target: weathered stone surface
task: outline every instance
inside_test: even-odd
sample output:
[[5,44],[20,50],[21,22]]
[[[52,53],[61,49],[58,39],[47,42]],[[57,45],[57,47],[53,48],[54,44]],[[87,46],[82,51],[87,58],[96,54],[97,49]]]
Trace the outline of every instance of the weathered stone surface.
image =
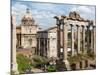
[[11,52],[12,56],[11,61],[11,71],[15,73],[13,74],[18,74],[19,72],[18,71],[18,67],[16,59],[16,19],[15,15],[12,15],[12,20],[11,18],[12,22],[11,25],[12,23],[12,47]]

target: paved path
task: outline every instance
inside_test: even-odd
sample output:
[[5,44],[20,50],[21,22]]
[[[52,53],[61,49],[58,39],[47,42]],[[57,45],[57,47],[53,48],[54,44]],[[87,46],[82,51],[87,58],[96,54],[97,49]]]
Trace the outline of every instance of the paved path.
[[41,72],[45,72],[43,70],[35,68],[33,68],[32,71],[33,72],[37,73]]

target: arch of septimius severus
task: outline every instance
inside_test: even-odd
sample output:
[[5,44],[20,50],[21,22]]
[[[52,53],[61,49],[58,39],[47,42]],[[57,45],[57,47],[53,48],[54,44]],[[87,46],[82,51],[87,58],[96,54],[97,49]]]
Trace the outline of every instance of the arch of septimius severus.
[[[20,47],[24,49],[28,47],[29,48],[33,47],[36,48],[36,52],[35,54],[47,57],[48,58],[53,57],[53,56],[59,59],[63,59],[64,63],[65,62],[67,69],[68,70],[70,70],[70,68],[68,60],[67,61],[68,55],[68,35],[69,31],[71,31],[71,49],[71,56],[73,56],[81,53],[85,53],[85,54],[89,51],[95,52],[94,53],[95,55],[96,51],[96,28],[95,21],[87,20],[86,20],[80,16],[77,12],[74,11],[69,13],[69,16],[55,16],[54,18],[56,19],[56,23],[55,27],[50,28],[46,30],[40,31],[42,30],[38,30],[38,26],[34,24],[32,16],[30,16],[30,12],[27,12],[25,16],[25,17],[22,18],[22,21],[24,18],[25,25],[23,22],[18,30],[15,25],[16,25],[15,19],[13,16],[12,21],[12,27],[13,33],[12,38],[13,36],[12,47],[12,68],[13,70],[17,70],[16,56],[16,41],[18,47],[22,46],[24,47]],[[28,37],[31,37],[32,41],[33,40],[31,44]],[[77,43],[77,47],[75,49],[75,42]],[[31,21],[30,23],[28,22]],[[69,29],[70,26],[70,30]]]

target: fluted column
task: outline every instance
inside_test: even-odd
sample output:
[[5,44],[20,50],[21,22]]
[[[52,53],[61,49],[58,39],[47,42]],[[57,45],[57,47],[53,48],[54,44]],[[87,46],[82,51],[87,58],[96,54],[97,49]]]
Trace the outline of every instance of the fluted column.
[[95,54],[96,52],[96,26],[93,26],[93,48]]
[[72,27],[74,27],[71,23],[71,46],[72,56],[74,56],[74,28]]
[[78,36],[77,41],[77,46],[78,44],[77,48],[78,54],[80,53],[80,26],[79,25],[75,25],[77,26],[77,38]]
[[82,25],[82,50],[85,54],[86,53],[85,44],[85,27],[86,26]]
[[18,68],[17,70],[18,67],[16,59],[16,20],[15,16],[12,16],[12,24],[11,22],[12,28],[12,43],[11,56],[12,54],[11,63],[11,71],[15,72],[14,73],[14,74],[18,74]]

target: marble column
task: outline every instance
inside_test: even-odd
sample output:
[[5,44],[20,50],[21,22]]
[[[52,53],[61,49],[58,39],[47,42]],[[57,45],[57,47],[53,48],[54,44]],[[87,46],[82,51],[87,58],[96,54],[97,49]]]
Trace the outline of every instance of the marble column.
[[85,27],[86,26],[82,25],[82,50],[85,54],[86,53],[85,44]]
[[79,25],[75,25],[77,26],[77,43],[78,47],[77,45],[77,51],[79,55],[80,52],[80,26]]
[[74,52],[74,27],[71,23],[71,47],[72,55],[73,57],[75,53]]
[[93,48],[95,54],[96,52],[96,26],[93,26]]
[[18,67],[16,57],[16,19],[15,15],[13,15],[11,20],[12,20],[11,26],[12,24],[12,43],[11,56],[12,54],[11,63],[11,71],[15,73],[13,74],[18,74]]

